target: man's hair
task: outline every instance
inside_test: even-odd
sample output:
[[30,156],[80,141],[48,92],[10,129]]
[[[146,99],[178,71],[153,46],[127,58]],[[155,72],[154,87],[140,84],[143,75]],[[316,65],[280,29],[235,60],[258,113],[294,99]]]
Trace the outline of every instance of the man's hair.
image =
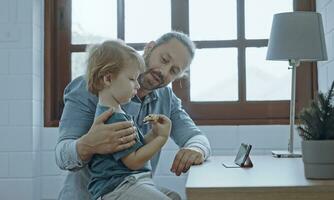
[[142,73],[145,67],[144,59],[131,47],[127,45],[121,40],[109,40],[100,44],[96,44],[88,47],[87,50],[88,51],[87,68],[86,74],[87,88],[92,94],[98,95],[98,92],[102,90],[104,87],[103,77],[111,72],[115,77],[129,61],[135,61],[138,63],[139,69]]
[[155,41],[156,44],[154,48],[159,46],[168,42],[172,39],[176,39],[182,43],[187,49],[191,57],[192,60],[195,54],[195,51],[196,47],[193,41],[185,34],[181,32],[176,31],[172,31],[165,34],[164,34]]
[[[181,32],[177,31],[172,31],[165,34],[164,34],[155,41],[155,45],[152,50],[157,47],[168,42],[172,39],[175,39],[182,43],[186,48],[188,51],[190,55],[190,61],[189,66],[193,58],[194,58],[196,46],[194,42],[185,34]],[[187,67],[182,74],[180,74],[179,78],[183,77],[184,76],[188,76],[189,74],[189,67],[188,65]]]

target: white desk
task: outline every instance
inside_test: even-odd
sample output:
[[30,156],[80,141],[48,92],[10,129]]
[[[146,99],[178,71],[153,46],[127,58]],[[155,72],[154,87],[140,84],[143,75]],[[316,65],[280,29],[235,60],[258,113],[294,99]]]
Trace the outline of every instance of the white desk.
[[254,166],[253,168],[225,168],[221,163],[227,161],[232,162],[235,158],[231,156],[216,156],[211,158],[201,166],[192,166],[189,172],[186,185],[187,200],[215,200],[219,199],[226,200],[316,200],[334,200],[334,181],[322,181],[309,180],[305,178],[303,164],[301,158],[274,158],[270,156],[251,156]]

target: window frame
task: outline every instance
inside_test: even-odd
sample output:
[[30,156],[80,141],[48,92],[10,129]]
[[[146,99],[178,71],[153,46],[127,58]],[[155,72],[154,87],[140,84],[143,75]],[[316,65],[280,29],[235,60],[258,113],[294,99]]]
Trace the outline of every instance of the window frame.
[[[246,101],[246,82],[245,51],[246,47],[266,47],[268,43],[268,39],[245,39],[244,20],[244,0],[237,0],[237,40],[195,41],[197,49],[206,48],[219,48],[238,47],[238,77],[239,101],[233,102],[190,102],[190,82],[188,78],[181,79],[173,83],[173,89],[177,96],[183,100],[183,105],[196,124],[201,125],[247,125],[276,124],[289,124],[289,100],[275,101]],[[315,62],[308,63],[302,62],[300,67],[297,68],[296,89],[296,111],[297,113],[314,98],[317,91],[317,71]],[[294,0],[294,11],[315,11],[315,1]],[[189,34],[189,23],[179,24],[177,29]],[[183,10],[190,5],[179,3],[176,9]],[[183,14],[174,17],[176,18],[189,16],[189,13]],[[179,14],[178,12],[173,14]]]
[[[244,21],[244,0],[237,0],[237,7],[238,11],[237,22],[238,22],[237,31],[238,35],[236,40],[226,40],[194,41],[198,49],[205,48],[238,47],[238,61],[239,101],[235,102],[190,102],[190,83],[188,78],[184,78],[173,82],[173,89],[177,96],[182,99],[184,108],[198,125],[229,125],[260,124],[289,124],[289,101],[246,101],[246,90],[245,47],[266,47],[269,39],[251,40],[245,40]],[[45,54],[44,87],[44,126],[49,127],[58,127],[63,107],[63,92],[66,86],[71,81],[71,52],[84,52],[86,48],[87,44],[71,44],[71,0],[45,0],[45,45],[44,50]],[[296,103],[296,110],[297,112],[314,98],[317,91],[317,77],[316,62],[310,63],[303,63],[297,68]],[[189,35],[189,0],[171,0],[171,30],[179,30]],[[125,34],[124,25],[124,0],[117,0],[117,34],[118,38],[123,39]],[[294,0],[294,10],[315,10],[315,1]],[[127,43],[137,50],[143,50],[145,43]]]

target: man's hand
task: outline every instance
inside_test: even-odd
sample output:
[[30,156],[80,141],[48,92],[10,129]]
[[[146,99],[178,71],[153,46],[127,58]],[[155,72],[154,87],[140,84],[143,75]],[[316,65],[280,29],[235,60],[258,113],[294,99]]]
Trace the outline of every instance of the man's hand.
[[187,147],[179,150],[174,159],[171,170],[174,173],[178,176],[188,171],[192,164],[193,165],[198,165],[203,163],[204,161],[204,156],[202,152],[199,149],[191,147]]
[[127,121],[110,124],[103,124],[112,114],[112,108],[102,114],[95,120],[87,134],[78,139],[77,146],[77,150],[78,154],[83,161],[88,161],[95,154],[108,154],[123,150],[128,148],[135,144],[135,140],[136,136],[135,131],[136,130],[133,126],[131,122]]

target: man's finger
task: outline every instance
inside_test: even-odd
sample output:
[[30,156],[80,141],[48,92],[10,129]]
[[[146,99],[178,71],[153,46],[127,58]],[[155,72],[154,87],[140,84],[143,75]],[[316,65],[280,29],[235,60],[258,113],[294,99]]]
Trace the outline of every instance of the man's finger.
[[179,176],[182,172],[185,166],[188,159],[189,155],[188,156],[186,150],[183,154],[183,155],[181,159],[182,160],[180,160],[175,173],[176,173],[177,176]]
[[177,176],[180,176],[185,166],[185,162],[187,162],[182,160],[180,161],[175,173]]
[[197,157],[194,162],[195,165],[199,165],[203,163],[204,161],[203,156],[201,155]]
[[131,121],[121,121],[123,122],[118,122],[110,124],[109,125],[112,129],[114,131],[119,131],[133,127],[133,125]]
[[129,143],[130,142],[136,139],[136,134],[132,134],[127,136],[121,137],[119,138],[121,142],[121,144]]
[[136,128],[134,127],[130,127],[120,130],[119,129],[116,133],[118,138],[124,137],[134,134],[136,132]]
[[196,154],[191,154],[187,161],[185,165],[185,167],[184,167],[182,172],[184,173],[188,171],[190,169],[191,165],[193,165],[196,159]]
[[184,150],[180,150],[176,155],[173,162],[171,169],[172,172],[176,172],[176,171],[181,160],[184,152],[182,151]]
[[111,108],[109,109],[101,114],[101,115],[96,118],[94,123],[104,123],[110,116],[111,118],[111,116],[113,112],[113,108]]

